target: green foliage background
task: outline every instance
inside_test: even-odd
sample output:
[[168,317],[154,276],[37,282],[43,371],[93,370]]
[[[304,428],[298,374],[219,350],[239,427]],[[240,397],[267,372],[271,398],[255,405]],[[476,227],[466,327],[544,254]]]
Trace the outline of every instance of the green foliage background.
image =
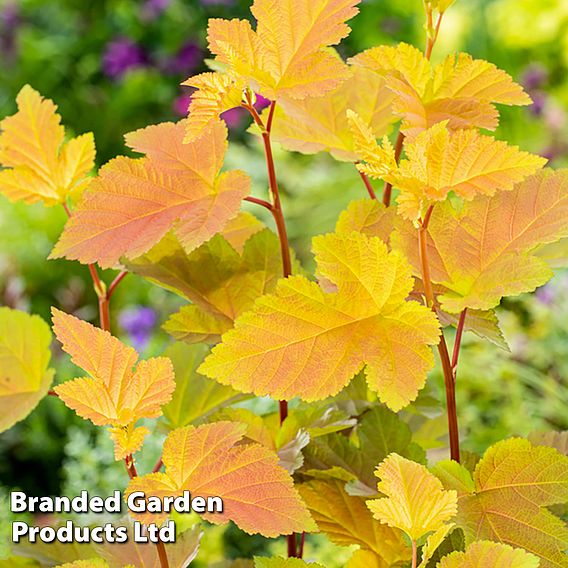
[[[56,102],[71,134],[94,131],[100,164],[125,151],[122,134],[151,123],[180,118],[174,107],[184,93],[179,83],[189,75],[204,70],[206,20],[210,17],[248,17],[249,0],[219,1],[171,0],[159,15],[149,18],[141,0],[0,0],[0,118],[15,111],[14,97],[25,82]],[[457,392],[464,449],[479,452],[498,439],[541,429],[568,429],[568,380],[568,278],[562,274],[533,295],[507,301],[499,313],[511,351],[511,357],[492,345],[467,336],[461,359]],[[541,78],[532,92],[539,108],[503,109],[498,137],[552,158],[552,165],[559,167],[568,164],[568,134],[566,112],[568,108],[568,2],[559,0],[458,0],[446,16],[433,60],[460,49],[504,67],[518,81]],[[114,464],[109,441],[62,406],[45,399],[30,417],[0,437],[0,502],[8,488],[18,487],[33,495],[74,493],[84,488],[102,495],[125,482],[121,463]],[[14,205],[0,198],[0,304],[32,311],[47,319],[51,304],[79,314],[85,319],[96,320],[96,298],[84,267],[74,263],[45,260],[65,221],[63,211],[36,206]],[[277,150],[276,160],[292,242],[304,263],[311,264],[309,245],[312,235],[332,229],[338,214],[351,199],[362,196],[359,178],[352,166],[335,162],[327,156],[308,157]],[[348,56],[373,45],[402,41],[422,45],[424,37],[422,0],[368,0],[361,5],[361,14],[351,22],[353,33],[341,46],[342,55]],[[169,339],[158,327],[179,303],[173,296],[129,275],[113,299],[114,327],[126,342],[132,339],[118,323],[121,310],[152,305],[158,312],[144,355],[160,353]],[[263,155],[256,141],[245,134],[247,121],[231,125],[232,146],[227,165],[245,168],[252,177],[255,194],[262,195],[266,185]],[[264,540],[243,539],[237,529],[215,529],[199,556],[204,566],[225,556],[250,555],[266,546]],[[114,79],[105,74],[104,55],[116,38],[128,38],[144,55],[145,63]],[[171,70],[171,63],[188,42],[203,50],[195,65]],[[445,416],[432,415],[427,436],[444,440]],[[55,352],[58,382],[69,378],[73,372]],[[441,396],[441,373],[431,385],[431,396]],[[338,553],[329,547],[319,558],[336,557]],[[6,518],[0,517],[0,526],[7,527]]]

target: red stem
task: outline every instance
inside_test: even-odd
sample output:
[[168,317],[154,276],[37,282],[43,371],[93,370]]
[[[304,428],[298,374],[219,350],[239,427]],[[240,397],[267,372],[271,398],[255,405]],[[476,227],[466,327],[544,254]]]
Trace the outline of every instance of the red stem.
[[[252,104],[249,93],[247,93],[247,104],[243,106],[249,111],[260,130],[263,140],[266,163],[269,180],[269,187],[272,198],[271,212],[276,225],[280,243],[283,269],[283,276],[286,278],[292,274],[292,268],[290,250],[285,221],[280,198],[279,188],[277,180],[271,142],[271,131],[274,114],[276,106],[276,101],[271,102],[267,124],[265,126],[260,116]],[[296,539],[296,533],[287,536],[288,557],[297,557],[298,553]],[[288,402],[282,399],[279,403],[279,411],[280,423],[282,424],[288,415]]]
[[121,271],[115,278],[112,282],[108,288],[106,295],[107,300],[110,301],[111,298],[114,292],[118,286],[122,281],[128,274],[128,272],[126,271]]
[[[395,145],[395,160],[397,164],[399,162],[402,151],[404,141],[405,137],[403,133],[399,132]],[[383,203],[386,207],[390,206],[392,193],[392,184],[386,181],[383,192]]]
[[373,188],[370,181],[368,177],[365,173],[358,170],[358,172],[368,192],[371,199],[376,200],[377,198]]
[[158,473],[161,468],[163,464],[163,461],[161,456],[155,465],[152,471],[152,473]]
[[261,199],[252,196],[248,196],[244,198],[244,200],[255,204],[261,205],[261,206],[266,208],[267,209],[271,212],[273,211],[273,207],[271,203],[265,200]]
[[[96,267],[94,264],[89,264],[88,267],[92,278],[95,291],[98,297],[100,326],[104,330],[110,332],[110,300],[117,287],[128,273],[122,270],[113,281],[107,290],[105,284],[101,280]],[[159,540],[156,544],[161,568],[170,568],[164,543]],[[139,476],[132,455],[127,455],[124,461],[130,479]],[[62,204],[68,216],[71,217],[72,213],[66,202]],[[49,390],[48,394],[58,396],[55,391]]]
[[467,312],[467,308],[464,308],[460,315],[459,322],[457,328],[455,340],[454,345],[452,361],[452,368],[454,375],[454,382],[455,380],[455,373],[457,368],[461,344],[464,328]]
[[[448,425],[450,444],[450,453],[451,459],[460,463],[459,433],[455,389],[454,371],[451,364],[448,350],[444,335],[443,330],[437,347],[442,365],[443,371],[446,394],[446,401],[448,420]],[[427,230],[434,206],[430,206],[422,221],[418,231],[419,249],[419,253],[422,276],[427,305],[436,313],[435,299],[430,276],[427,242],[428,236]]]

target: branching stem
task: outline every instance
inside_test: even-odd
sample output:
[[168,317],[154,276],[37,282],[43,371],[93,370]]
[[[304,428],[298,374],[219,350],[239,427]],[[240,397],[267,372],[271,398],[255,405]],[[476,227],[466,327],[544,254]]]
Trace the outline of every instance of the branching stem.
[[[271,141],[271,130],[277,101],[272,101],[270,107],[266,126],[254,107],[249,93],[246,93],[247,103],[243,105],[250,113],[260,130],[264,146],[265,157],[269,181],[269,188],[272,201],[270,207],[277,229],[281,250],[283,276],[287,279],[292,273],[292,267],[289,243],[287,233],[285,219],[283,213],[276,173]],[[296,532],[287,537],[288,557],[301,557],[303,553],[303,544],[298,550]],[[280,423],[282,424],[288,415],[288,403],[284,400],[279,400],[279,411]],[[253,198],[248,200],[256,203],[263,201]],[[265,202],[258,203],[266,207]]]
[[[96,265],[90,263],[88,266],[93,283],[94,288],[98,298],[100,326],[103,330],[110,332],[110,299],[118,286],[129,272],[121,271],[107,288],[104,282],[100,278]],[[170,568],[164,543],[159,540],[156,544],[161,568]],[[137,478],[138,474],[133,457],[130,453],[124,460],[125,466],[130,479]],[[71,217],[72,213],[67,203],[63,202],[63,206],[68,216]],[[55,391],[51,390],[47,394],[58,396]]]

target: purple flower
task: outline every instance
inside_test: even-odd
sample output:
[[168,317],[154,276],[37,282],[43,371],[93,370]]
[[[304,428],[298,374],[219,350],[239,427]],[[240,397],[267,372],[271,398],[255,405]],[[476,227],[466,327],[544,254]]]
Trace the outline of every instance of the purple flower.
[[221,117],[225,122],[229,128],[235,128],[239,127],[246,113],[244,109],[237,107],[226,111],[221,114]]
[[531,94],[533,101],[532,105],[528,108],[533,115],[538,117],[542,115],[546,105],[547,101],[547,97],[545,93],[541,91],[533,91]]
[[536,298],[543,304],[548,306],[554,303],[556,296],[556,292],[550,284],[539,287],[535,293]]
[[258,112],[259,111],[260,111],[269,106],[270,106],[271,102],[270,100],[264,97],[260,94],[256,94],[256,100],[254,106]]
[[157,321],[157,316],[155,311],[151,308],[143,306],[136,306],[122,311],[119,316],[119,324],[127,334],[134,347],[139,351],[143,351],[147,345]]
[[146,21],[151,21],[156,19],[166,10],[170,3],[170,0],[146,0],[141,10],[141,18]]
[[119,79],[128,71],[135,68],[143,66],[147,63],[147,59],[141,47],[129,38],[118,38],[108,44],[103,57],[102,64],[104,73],[111,78],[115,79]]
[[16,37],[17,31],[22,21],[19,6],[14,2],[8,2],[0,11],[0,51],[5,58],[13,58],[16,54]]
[[203,59],[202,51],[199,45],[192,41],[188,41],[180,47],[176,54],[165,62],[164,66],[164,70],[171,73],[188,75],[200,65]]
[[528,91],[532,91],[541,87],[547,82],[548,78],[548,72],[546,68],[540,64],[536,63],[529,65],[525,70],[521,82]]
[[175,99],[172,106],[175,114],[181,116],[187,116],[188,112],[189,105],[191,101],[191,94],[182,94]]

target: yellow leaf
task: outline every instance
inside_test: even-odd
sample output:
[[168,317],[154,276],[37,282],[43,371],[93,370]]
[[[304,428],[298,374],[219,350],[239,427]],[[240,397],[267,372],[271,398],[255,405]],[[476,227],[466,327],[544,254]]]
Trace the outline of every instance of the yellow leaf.
[[[446,287],[447,291],[438,297],[443,309],[453,313],[461,312],[464,307],[485,310],[497,306],[503,296],[511,296],[530,291],[543,284],[553,275],[549,265],[533,252],[541,244],[554,242],[568,235],[568,171],[544,170],[515,186],[512,191],[498,193],[492,197],[480,196],[465,204],[461,212],[456,212],[449,203],[435,205],[428,230],[429,257],[432,281]],[[401,249],[410,261],[416,274],[420,274],[416,231],[409,222],[392,235],[394,246]]]
[[465,552],[454,552],[444,557],[438,564],[438,568],[484,568],[488,567],[495,568],[538,568],[540,565],[539,559],[535,556],[521,549],[515,549],[509,546],[489,541],[479,541],[471,544]]
[[277,280],[281,273],[280,246],[277,236],[267,229],[254,233],[244,244],[240,255],[221,233],[188,255],[173,234],[168,235],[146,254],[125,264],[129,270],[146,278],[153,282],[179,294],[191,301],[191,305],[184,306],[166,322],[164,328],[177,339],[190,343],[201,342],[218,342],[221,335],[232,327],[233,319],[250,308],[258,297],[274,289]]
[[456,0],[431,0],[430,3],[431,4],[433,8],[437,9],[440,13],[444,13],[455,1]]
[[427,568],[428,563],[436,551],[440,546],[446,537],[455,526],[454,523],[446,523],[434,532],[429,535],[422,549],[422,557],[421,562],[418,568]]
[[219,120],[220,114],[241,104],[245,85],[244,81],[219,73],[208,72],[190,78],[182,84],[197,89],[192,95],[189,110],[190,118],[187,124],[184,142],[189,143],[203,135],[212,123]]
[[325,481],[317,480],[299,485],[299,490],[320,530],[325,533],[333,543],[342,546],[359,545],[362,549],[371,551],[381,562],[380,566],[391,566],[406,560],[410,560],[410,550],[399,531],[384,525],[375,520],[366,505],[364,498],[348,495],[344,487],[344,482],[334,479]]
[[550,512],[547,507],[568,501],[568,458],[553,448],[532,445],[526,440],[515,438],[499,442],[490,448],[477,465],[473,476],[462,466],[453,462],[439,462],[434,470],[445,486],[457,489],[459,494],[456,524],[464,530],[467,544],[480,540],[490,540],[507,544],[514,547],[524,548],[540,558],[542,568],[568,567],[568,558],[565,553],[568,548],[568,529],[563,521]]
[[[403,118],[401,130],[407,137],[413,139],[421,132],[442,121],[448,121],[449,130],[483,128],[493,130],[497,127],[499,115],[494,104],[526,105],[531,103],[531,99],[509,75],[485,60],[474,60],[470,55],[463,53],[448,56],[441,64],[433,67],[420,50],[402,43],[395,47],[383,46],[369,49],[351,59],[352,64],[362,66],[385,78],[387,85],[395,95],[392,110]],[[441,13],[450,5],[445,1],[437,3]]]
[[365,549],[361,549],[354,552],[345,568],[390,568],[390,565],[385,563],[380,556],[370,550]]
[[135,453],[141,449],[145,438],[150,432],[146,427],[134,427],[132,423],[127,426],[123,427],[115,427],[109,428],[109,434],[115,445],[114,455],[116,461],[121,460]]
[[254,0],[251,10],[257,21],[256,37],[264,66],[263,71],[270,75],[270,84],[262,85],[264,78],[260,77],[261,92],[271,100],[277,99],[279,95],[295,98],[303,98],[307,96],[320,96],[338,85],[346,76],[344,69],[338,58],[326,52],[324,48],[338,43],[349,34],[350,28],[344,23],[358,13],[357,5],[360,0],[316,0],[299,3],[292,0]]
[[[427,206],[437,201],[444,201],[451,191],[468,200],[477,195],[493,195],[499,191],[510,191],[514,185],[534,173],[545,165],[546,159],[522,151],[501,141],[495,140],[491,137],[481,135],[474,130],[448,131],[446,123],[440,123],[418,135],[415,142],[405,145],[407,159],[402,160],[397,170],[392,170],[381,177],[391,183],[401,191],[397,199],[400,213],[409,220],[416,220]],[[376,159],[383,161],[380,154],[375,154]]]
[[[143,491],[147,497],[156,496],[178,495],[188,489],[193,496],[211,497],[216,496],[223,500],[223,512],[207,513],[203,516],[212,523],[219,524],[232,520],[242,529],[249,533],[259,533],[268,537],[313,530],[315,526],[293,485],[292,477],[278,464],[277,454],[260,445],[240,443],[246,429],[246,425],[229,422],[219,422],[194,428],[189,426],[172,431],[164,443],[163,458],[165,473],[151,474],[133,479],[126,490],[127,495],[135,491]],[[145,523],[156,522],[165,518],[167,514],[136,514],[138,519]]]
[[413,284],[407,260],[396,253],[389,253],[380,239],[352,233],[348,235],[331,234],[314,238],[314,246],[319,276],[337,286],[337,292],[326,293],[321,287],[301,276],[292,277],[278,281],[275,293],[258,298],[252,310],[237,318],[234,329],[228,331],[199,369],[201,373],[244,392],[253,392],[259,396],[268,395],[278,399],[289,399],[298,396],[307,401],[319,400],[337,393],[366,365],[367,383],[391,409],[398,410],[413,400],[424,384],[427,372],[434,363],[430,346],[438,341],[439,332],[437,320],[429,310],[415,302],[404,301]]
[[383,137],[382,147],[377,144],[374,133],[370,127],[352,110],[347,110],[348,125],[353,137],[355,152],[358,158],[364,161],[364,164],[358,164],[357,167],[360,171],[374,178],[383,178],[393,172],[397,167],[395,155],[395,151],[387,136]]
[[[116,158],[103,167],[84,195],[71,219],[67,223],[62,235],[51,254],[52,258],[64,257],[87,263],[97,262],[103,267],[116,266],[122,256],[132,259],[146,252],[172,229],[187,252],[195,249],[224,228],[228,221],[237,215],[242,198],[248,194],[250,181],[243,172],[236,170],[220,173],[224,155],[227,147],[227,130],[223,124],[216,123],[207,128],[202,137],[190,144],[184,144],[185,121],[154,125],[127,135],[126,139],[129,146],[136,151],[145,153],[146,157],[138,160],[122,157]],[[203,154],[203,147],[209,150]]]
[[[139,449],[145,433],[145,428],[133,429],[133,425],[141,418],[156,418],[162,414],[161,406],[170,401],[175,387],[173,369],[170,359],[162,357],[141,361],[134,367],[138,358],[137,353],[106,332],[74,317],[53,308],[53,329],[64,350],[70,354],[74,363],[85,370],[91,376],[71,380],[57,386],[55,391],[65,404],[83,418],[91,420],[96,425],[111,425],[115,427],[110,433],[116,443],[115,454],[122,455],[128,447]],[[131,429],[120,435],[117,428]]]
[[69,194],[87,175],[94,166],[95,149],[93,137],[91,133],[80,136],[64,144],[64,129],[60,122],[60,116],[56,113],[57,107],[49,99],[43,99],[37,91],[26,84],[17,96],[18,112],[0,122],[0,165],[7,169],[0,171],[0,193],[4,193],[12,201],[22,200],[28,203],[40,201],[49,206],[64,202]]
[[232,20],[210,19],[208,29],[209,48],[226,72],[225,78],[215,74],[206,74],[185,83],[204,91],[195,93],[189,118],[187,141],[199,136],[204,124],[216,119],[221,111],[240,104],[242,91],[246,87],[259,92],[272,101],[284,98],[301,99],[320,96],[338,87],[349,75],[349,71],[338,55],[329,48],[342,40],[351,31],[344,22],[358,13],[356,6],[361,0],[313,0],[308,3],[298,3],[291,0],[255,0],[251,8],[252,13],[258,22],[255,31],[247,20]]
[[286,148],[308,154],[324,151],[330,152],[333,157],[339,160],[356,161],[358,157],[354,150],[353,138],[347,118],[349,108],[360,115],[373,132],[373,139],[387,134],[394,119],[391,108],[392,94],[386,87],[384,80],[376,74],[362,67],[349,67],[350,77],[336,89],[324,97],[308,98],[301,100],[285,100],[277,107],[272,130],[272,137]]
[[54,370],[49,368],[51,335],[48,325],[39,317],[5,307],[0,307],[0,433],[26,417],[46,394],[53,380]]
[[405,43],[401,43],[396,46],[380,46],[369,49],[351,58],[350,63],[367,68],[390,80],[391,73],[403,79],[415,88],[419,95],[423,95],[431,77],[431,67],[429,62],[418,48]]
[[429,533],[440,530],[457,512],[457,493],[453,490],[445,491],[441,482],[422,465],[403,458],[397,454],[392,454],[377,467],[376,475],[382,480],[377,484],[379,492],[385,494],[385,498],[368,501],[368,506],[378,520],[391,526],[401,529],[415,542]]
[[396,214],[393,208],[384,206],[380,201],[367,199],[350,202],[348,208],[341,213],[336,225],[336,232],[348,234],[354,231],[358,231],[370,237],[379,237],[383,242],[388,243],[395,224]]

